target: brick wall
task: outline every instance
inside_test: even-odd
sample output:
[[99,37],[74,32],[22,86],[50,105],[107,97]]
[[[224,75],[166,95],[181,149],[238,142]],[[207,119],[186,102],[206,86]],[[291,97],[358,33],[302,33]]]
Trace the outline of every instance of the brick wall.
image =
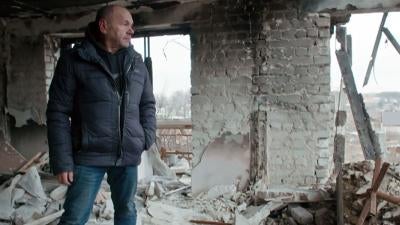
[[295,10],[288,9],[272,12],[270,19],[264,20],[261,34],[256,46],[257,60],[260,64],[259,73],[253,75],[253,94],[257,96],[262,110],[266,110],[268,128],[266,143],[266,183],[271,186],[292,184],[301,186],[324,182],[328,177],[332,159],[329,145],[333,123],[334,100],[330,97],[330,51],[329,47],[330,31],[330,17],[326,14],[313,14],[301,15]]
[[245,134],[250,132],[250,114],[256,111],[264,112],[266,116],[265,136],[263,148],[256,151],[265,151],[264,183],[269,187],[282,185],[289,186],[301,186],[322,183],[327,179],[332,162],[330,145],[333,122],[333,100],[330,95],[330,51],[329,47],[330,31],[330,17],[325,14],[300,14],[294,4],[248,3],[244,8],[239,1],[221,1],[203,10],[204,20],[193,25],[192,36],[192,98],[193,146],[195,154],[195,164],[199,161],[206,146],[215,138],[225,133]]
[[44,36],[45,41],[44,46],[44,52],[45,72],[45,77],[46,91],[47,101],[48,99],[48,93],[51,82],[53,77],[56,64],[60,54],[59,47],[59,39],[54,38],[47,35]]

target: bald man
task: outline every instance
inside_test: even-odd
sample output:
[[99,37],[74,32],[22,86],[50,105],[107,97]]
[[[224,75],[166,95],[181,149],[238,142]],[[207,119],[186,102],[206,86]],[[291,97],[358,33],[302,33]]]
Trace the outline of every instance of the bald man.
[[114,219],[114,225],[136,225],[136,211],[134,201],[137,182],[137,167],[140,163],[141,153],[155,142],[156,121],[155,116],[155,101],[148,73],[141,57],[131,46],[131,38],[134,33],[132,16],[128,10],[120,6],[107,6],[100,9],[97,13],[96,20],[88,25],[84,41],[62,55],[57,64],[53,80],[50,87],[47,112],[48,137],[51,168],[61,184],[69,185],[64,206],[65,211],[60,220],[60,225],[83,225],[88,221],[95,198],[105,174],[111,190],[111,197],[115,208]]

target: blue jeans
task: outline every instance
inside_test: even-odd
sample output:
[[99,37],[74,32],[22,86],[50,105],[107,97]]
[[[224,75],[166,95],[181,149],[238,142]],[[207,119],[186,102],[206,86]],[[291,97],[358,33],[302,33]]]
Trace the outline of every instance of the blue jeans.
[[73,183],[68,188],[64,205],[64,209],[65,211],[61,217],[59,225],[84,225],[89,219],[93,206],[95,198],[98,192],[105,173],[107,173],[107,181],[110,186],[111,192],[111,196],[114,206],[114,225],[136,225],[136,210],[134,201],[137,184],[137,167],[102,167],[75,165],[74,172]]

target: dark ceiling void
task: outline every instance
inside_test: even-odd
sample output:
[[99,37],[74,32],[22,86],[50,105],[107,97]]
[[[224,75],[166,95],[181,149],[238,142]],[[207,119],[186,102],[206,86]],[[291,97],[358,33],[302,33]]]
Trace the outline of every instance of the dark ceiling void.
[[[0,17],[6,17],[10,18],[21,17],[35,17],[40,16],[53,17],[62,13],[64,9],[82,7],[86,7],[93,10],[96,10],[104,4],[116,2],[117,1],[103,0],[1,0]],[[180,4],[186,1],[184,0],[129,0],[125,1],[118,1],[122,4],[126,5],[127,8],[132,9],[138,8],[142,6],[150,7],[155,10],[166,8]]]

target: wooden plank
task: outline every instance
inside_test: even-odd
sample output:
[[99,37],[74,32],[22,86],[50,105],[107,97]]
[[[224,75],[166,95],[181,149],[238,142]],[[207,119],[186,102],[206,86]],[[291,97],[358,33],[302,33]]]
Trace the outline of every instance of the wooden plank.
[[366,74],[363,86],[365,86],[369,83],[368,82],[372,68],[374,65],[375,60],[377,53],[377,52],[381,38],[384,25],[386,21],[388,14],[386,11],[383,15],[381,22],[376,38],[372,54],[371,55],[371,59],[370,59]]
[[[385,162],[380,170],[378,175],[372,185],[370,198],[367,199],[364,205],[363,209],[359,218],[356,224],[357,225],[363,225],[365,221],[366,218],[371,210],[372,206],[373,201],[375,201],[375,208],[376,206],[376,196],[371,196],[376,194],[379,187],[389,167],[389,164]],[[374,210],[372,210],[372,211],[376,213],[376,209]],[[380,167],[378,167],[376,165],[375,169]]]
[[364,206],[359,218],[357,221],[356,225],[363,225],[369,213],[371,204],[371,200],[369,197],[364,204]]
[[337,225],[343,225],[344,223],[344,200],[343,181],[343,173],[341,168],[339,168],[339,173],[337,177],[336,187],[337,191],[336,197],[337,209]]
[[198,220],[197,220],[190,220],[191,223],[200,224],[216,225],[232,225],[232,223],[227,223],[215,221]]
[[381,152],[379,143],[376,135],[372,128],[368,113],[366,111],[363,101],[362,96],[358,94],[357,89],[355,83],[353,74],[348,56],[346,52],[342,50],[338,50],[336,53],[338,61],[341,71],[343,80],[346,87],[346,93],[348,97],[350,104],[354,120],[364,155],[365,159],[371,160],[375,159]]
[[392,34],[385,26],[383,29],[383,31],[389,40],[393,45],[399,54],[400,54],[400,46],[393,35]]
[[191,120],[184,119],[182,120],[158,120],[157,123],[157,129],[192,129],[192,124]]
[[259,180],[263,179],[263,176],[267,176],[267,172],[265,169],[267,161],[265,157],[266,155],[266,143],[267,131],[268,127],[266,124],[267,116],[267,112],[259,110],[252,113],[251,116],[251,121],[250,136],[251,140],[250,147],[250,172],[249,170],[250,178],[250,182],[254,184]]
[[378,176],[373,184],[372,189],[373,192],[376,192],[378,189],[390,165],[389,163],[385,162],[382,167]]
[[29,167],[33,165],[31,164],[33,164],[43,156],[46,152],[39,152],[27,162],[21,166],[18,170],[18,172],[22,172],[25,173],[28,168],[31,168]]
[[[379,176],[382,166],[382,160],[379,156],[375,161],[375,164],[373,176],[372,183],[375,184]],[[372,191],[370,198],[371,198],[371,203],[370,212],[372,215],[376,215],[377,211],[376,198],[376,191]]]
[[386,193],[379,191],[376,192],[378,198],[382,199],[388,202],[390,202],[394,204],[400,205],[400,197],[394,196],[392,196]]

